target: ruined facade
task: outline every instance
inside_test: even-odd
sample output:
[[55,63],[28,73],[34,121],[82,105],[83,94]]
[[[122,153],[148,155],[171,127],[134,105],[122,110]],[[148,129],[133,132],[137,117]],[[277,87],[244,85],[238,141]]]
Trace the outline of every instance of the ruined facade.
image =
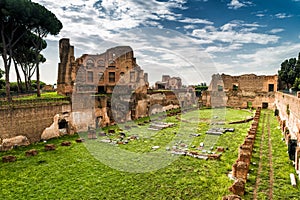
[[[109,49],[104,53],[95,55],[85,54],[75,60],[74,53],[74,47],[70,45],[69,39],[60,39],[59,44],[60,61],[58,73],[57,92],[64,95],[72,96],[72,113],[74,122],[78,131],[85,130],[89,126],[97,127],[110,125],[116,122],[122,122],[140,117],[147,116],[147,108],[148,104],[147,99],[148,80],[147,75],[137,64],[131,47],[127,46],[120,46]],[[137,110],[141,104],[146,108]]]
[[136,63],[136,58],[134,57],[132,48],[128,46],[119,46],[114,48],[108,49],[105,53],[93,55],[87,54],[82,55],[81,57],[75,60],[74,53],[74,47],[70,45],[69,39],[64,38],[59,41],[59,46],[60,62],[58,66],[58,70],[57,91],[59,94],[68,95],[72,94],[75,88],[77,93],[84,92],[103,94],[111,94],[116,85],[125,85],[131,89],[137,89],[140,91],[142,86],[148,87],[148,79],[147,75]]
[[204,105],[209,106],[217,107],[218,106],[224,106],[244,108],[251,107],[258,108],[256,107],[270,108],[274,108],[275,94],[277,90],[277,85],[278,79],[277,75],[269,76],[258,76],[254,74],[249,74],[238,76],[232,76],[224,74],[214,74],[212,78],[211,82],[207,91],[203,93],[202,100]]
[[157,81],[155,84],[155,89],[160,89],[173,90],[177,90],[182,88],[182,82],[180,77],[171,77],[168,75],[163,75],[162,77],[162,81]]
[[194,87],[182,88],[181,79],[177,77],[163,76],[162,82],[165,89],[173,90],[169,92],[165,91],[149,91],[148,75],[138,66],[131,47],[127,46],[120,46],[109,49],[104,53],[95,55],[85,54],[75,60],[74,53],[74,47],[70,45],[69,39],[61,39],[59,43],[60,62],[59,64],[57,88],[58,93],[63,95],[72,96],[72,116],[73,122],[76,126],[77,131],[85,130],[89,127],[101,127],[124,122],[151,115],[152,113],[161,112],[175,108],[190,106],[196,103],[196,99]]

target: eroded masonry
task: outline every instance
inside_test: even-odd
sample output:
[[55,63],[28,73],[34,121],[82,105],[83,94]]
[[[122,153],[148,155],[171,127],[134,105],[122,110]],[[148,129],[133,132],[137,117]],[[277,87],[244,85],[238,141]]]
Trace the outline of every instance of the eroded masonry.
[[76,124],[78,130],[83,130],[90,126],[97,127],[109,125],[148,116],[153,113],[160,112],[175,108],[189,106],[197,103],[194,88],[181,88],[181,82],[180,78],[175,78],[180,84],[173,83],[173,79],[169,80],[167,86],[177,85],[170,91],[155,91],[149,90],[148,76],[137,63],[132,48],[128,46],[120,46],[109,49],[104,53],[95,55],[85,54],[75,60],[74,53],[74,47],[70,45],[69,39],[61,39],[59,43],[60,59],[58,74],[57,89],[58,93],[63,95],[72,96],[72,108],[73,124]]
[[212,78],[211,82],[207,91],[203,93],[202,98],[203,104],[209,107],[216,107],[225,106],[237,108],[256,108],[260,107],[273,109],[275,100],[275,92],[277,91],[277,87],[278,79],[277,75],[269,76],[264,75],[260,76],[253,74],[247,74],[239,76],[232,76],[224,74],[214,74]]

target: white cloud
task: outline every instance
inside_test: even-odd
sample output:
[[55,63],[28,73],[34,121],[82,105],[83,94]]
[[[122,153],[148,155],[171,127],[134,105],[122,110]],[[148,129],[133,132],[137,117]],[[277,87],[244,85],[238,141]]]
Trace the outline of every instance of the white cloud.
[[279,13],[275,15],[276,18],[283,19],[292,17],[294,15],[290,15],[285,13]]
[[[243,23],[239,21],[234,21],[236,22],[232,22],[225,24],[219,28],[215,28],[209,27],[209,29],[205,28],[201,29],[196,29],[192,31],[191,35],[194,37],[199,38],[205,41],[206,40],[210,42],[220,42],[232,44],[260,44],[264,45],[266,44],[275,43],[278,41],[279,37],[275,35],[266,34],[257,32],[252,32],[257,29],[260,25],[253,23],[255,24],[243,24]],[[242,46],[238,45],[233,49],[236,49]]]
[[150,0],[146,1],[142,0],[104,0],[100,1],[92,0],[87,1],[85,0],[79,0],[75,1],[71,0],[58,1],[44,0],[35,0],[33,1],[46,6],[50,10],[61,20],[64,25],[60,35],[62,37],[66,36],[70,37],[73,35],[88,35],[91,33],[96,34],[100,37],[105,38],[111,37],[115,33],[127,29],[127,30],[141,26],[161,26],[158,21],[163,19],[175,21],[183,17],[180,14],[173,12],[173,8],[180,9],[186,9],[184,6],[187,0],[171,0],[167,2],[161,2],[154,0]]
[[186,29],[196,29],[196,26],[194,25],[187,25],[182,28]]
[[211,46],[207,47],[205,51],[209,53],[216,53],[220,52],[224,53],[233,51],[234,50],[238,50],[242,48],[243,46],[243,44],[238,43],[235,43],[227,45]]
[[[138,63],[145,71],[149,73],[149,79],[156,80],[160,80],[163,68],[165,73],[174,73],[170,75],[181,75],[190,83],[196,83],[200,81],[199,76],[206,78],[208,83],[210,79],[210,72],[215,73],[217,68],[220,71],[233,74],[242,71],[248,72],[249,71],[255,72],[264,68],[271,66],[269,72],[281,64],[281,58],[289,52],[299,51],[300,45],[288,49],[283,47],[274,49],[266,48],[259,50],[253,54],[241,54],[231,63],[224,60],[215,61],[215,65],[211,64],[211,68],[206,68],[212,63],[211,59],[219,53],[233,54],[240,50],[247,48],[246,44],[257,44],[262,45],[278,43],[279,36],[273,35],[284,30],[281,29],[271,29],[268,34],[259,33],[258,29],[263,26],[256,23],[245,23],[242,21],[232,21],[220,27],[216,27],[213,22],[205,19],[195,18],[187,18],[175,12],[176,9],[185,9],[185,0],[170,0],[166,2],[161,2],[154,0],[105,0],[101,1],[91,0],[66,0],[62,1],[40,0],[32,0],[44,5],[55,14],[62,22],[64,27],[58,37],[47,37],[53,41],[57,41],[59,38],[66,37],[71,38],[71,44],[75,46],[76,57],[80,57],[82,53],[102,53],[108,48],[119,45],[129,45],[133,48]],[[173,33],[162,28],[161,20],[170,20],[187,24],[181,24],[192,37],[188,37]],[[233,9],[237,9],[251,4],[249,2],[233,0],[228,5]],[[53,59],[49,59],[49,67],[57,66],[58,60]],[[139,28],[149,26],[154,27],[158,27],[158,29]],[[53,43],[55,48],[51,49],[57,49],[57,44]],[[288,16],[283,14],[276,17]],[[197,29],[202,25],[206,27]],[[200,47],[205,44],[205,48]],[[208,0],[201,0],[205,2]]]
[[[300,48],[300,44],[286,43],[288,44],[283,44],[279,46],[275,47],[260,48],[253,53],[233,55],[229,56],[229,59],[224,61],[224,57],[220,58],[221,59],[216,58],[215,63],[214,61],[215,66],[219,72],[232,75],[239,75],[243,74],[252,73],[259,75],[272,75],[276,74],[280,67],[281,63],[285,60],[293,57],[297,57]],[[289,46],[289,48],[285,47]]]
[[258,17],[264,17],[265,15],[260,13],[255,15]]
[[234,10],[241,8],[241,7],[245,7],[253,4],[251,3],[253,2],[246,1],[248,2],[242,2],[238,0],[231,0],[231,2],[227,4],[228,8],[231,9],[236,9]]
[[225,24],[222,26],[220,28],[221,31],[232,31],[233,29],[234,28],[238,26],[238,24],[232,23],[228,23],[226,24]]
[[214,23],[212,22],[204,19],[190,18],[184,18],[186,19],[177,20],[180,22],[184,23],[199,24],[204,24],[211,25]]
[[280,28],[275,28],[277,29],[273,29],[269,31],[270,33],[274,34],[279,33],[284,31],[284,29]]
[[[236,66],[240,66],[242,68],[241,71],[246,70],[249,68],[254,72],[259,71],[264,72],[268,72],[268,74],[272,74],[271,73],[275,74],[280,67],[280,64],[286,59],[293,57],[297,57],[300,48],[300,44],[297,44],[287,43],[276,47],[270,47],[258,49],[255,53],[251,54],[243,54],[237,55],[237,57],[241,62]],[[289,48],[286,47],[288,46]]]

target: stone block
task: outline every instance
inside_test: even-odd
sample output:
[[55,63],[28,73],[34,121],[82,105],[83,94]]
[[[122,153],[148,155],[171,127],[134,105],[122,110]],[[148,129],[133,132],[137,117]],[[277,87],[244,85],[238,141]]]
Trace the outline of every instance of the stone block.
[[224,152],[225,151],[224,147],[217,147],[217,152]]
[[0,146],[0,150],[2,151],[6,151],[11,149],[16,146],[26,146],[30,144],[30,143],[27,137],[22,135],[18,135],[20,136],[17,136],[10,138],[3,139],[1,144]]
[[26,151],[25,154],[26,157],[34,156],[38,155],[38,151],[36,149],[33,149]]
[[51,151],[56,149],[56,146],[53,144],[46,144],[44,147],[46,151]]
[[248,163],[242,161],[238,161],[237,163],[236,172],[236,178],[240,178],[246,181],[247,180],[247,176],[249,168],[249,164],[246,164]]
[[16,161],[16,156],[10,155],[6,155],[8,156],[4,156],[3,155],[2,160],[3,163],[14,162]]
[[249,164],[251,160],[251,154],[248,152],[240,152],[238,156],[238,160],[241,161],[245,162],[245,163]]
[[229,189],[232,193],[236,195],[243,196],[245,191],[245,181],[242,179],[239,179],[235,180],[233,184]]
[[63,141],[61,144],[61,146],[71,146],[71,142],[69,141]]
[[233,164],[232,167],[232,176],[235,177],[237,176],[237,162]]
[[207,155],[208,159],[215,160],[220,160],[220,158],[222,154],[209,154]]
[[247,152],[252,153],[252,151],[253,147],[250,145],[249,145],[244,144],[240,146],[240,151],[244,151]]
[[75,140],[77,143],[81,143],[85,141],[84,140],[83,138],[79,138]]

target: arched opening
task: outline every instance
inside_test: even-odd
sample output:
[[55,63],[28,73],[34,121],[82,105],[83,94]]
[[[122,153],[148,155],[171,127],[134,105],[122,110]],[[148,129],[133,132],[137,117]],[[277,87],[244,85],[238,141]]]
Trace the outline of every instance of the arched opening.
[[59,127],[59,129],[67,129],[68,127],[68,123],[65,119],[61,119],[58,123]]

